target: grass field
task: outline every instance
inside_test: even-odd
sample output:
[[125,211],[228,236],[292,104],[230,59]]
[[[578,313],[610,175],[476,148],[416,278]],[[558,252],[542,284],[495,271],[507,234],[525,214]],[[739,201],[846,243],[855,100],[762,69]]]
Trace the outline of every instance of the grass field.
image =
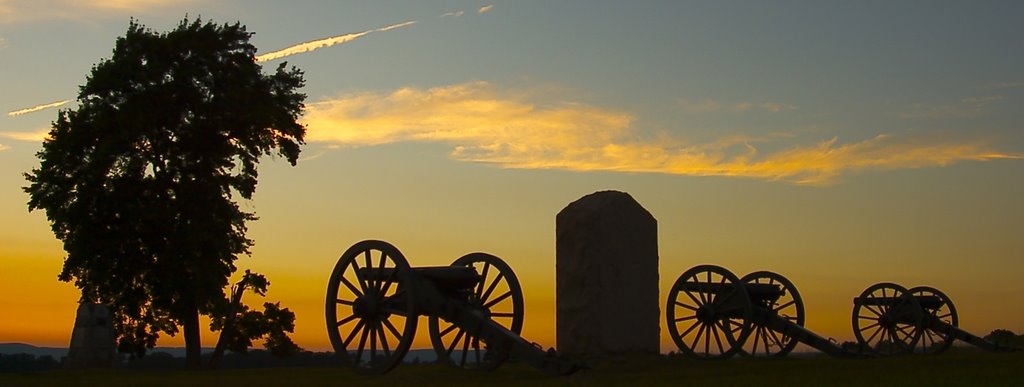
[[0,386],[94,385],[99,386],[265,386],[320,385],[400,386],[465,385],[525,385],[584,386],[603,385],[645,387],[660,385],[730,385],[751,386],[774,385],[846,385],[869,386],[887,385],[900,386],[929,385],[1024,385],[1024,353],[996,354],[967,349],[955,348],[949,352],[935,356],[918,356],[880,359],[836,359],[820,356],[792,357],[778,360],[736,359],[725,361],[702,361],[679,358],[653,357],[607,361],[568,377],[551,377],[520,363],[509,363],[490,373],[467,372],[438,365],[401,365],[385,376],[361,376],[343,366],[331,367],[282,368],[210,371],[135,371],[122,369],[73,371],[65,370],[30,373],[0,374]]

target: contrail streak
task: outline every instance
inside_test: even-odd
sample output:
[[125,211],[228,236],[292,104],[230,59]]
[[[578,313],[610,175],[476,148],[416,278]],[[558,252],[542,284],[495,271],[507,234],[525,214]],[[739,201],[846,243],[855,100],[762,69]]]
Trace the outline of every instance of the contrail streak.
[[[255,59],[258,62],[264,62],[284,57],[307,52],[352,41],[373,32],[383,32],[411,25],[416,23],[416,21],[409,21],[401,23],[395,24],[375,29],[360,32],[341,35],[312,41],[299,44],[280,50],[256,56]],[[71,101],[69,99],[12,111],[7,114],[12,117],[39,111],[50,108],[59,107]]]
[[68,103],[71,100],[60,100],[62,101],[51,102],[53,103],[44,104],[8,112],[8,116],[13,117],[46,109],[58,107]]
[[345,34],[307,42],[298,44],[284,49],[256,56],[255,60],[258,62],[264,62],[288,56],[312,51],[352,41],[373,32],[382,32],[411,25],[416,23],[416,21],[405,22],[375,29],[354,33]]

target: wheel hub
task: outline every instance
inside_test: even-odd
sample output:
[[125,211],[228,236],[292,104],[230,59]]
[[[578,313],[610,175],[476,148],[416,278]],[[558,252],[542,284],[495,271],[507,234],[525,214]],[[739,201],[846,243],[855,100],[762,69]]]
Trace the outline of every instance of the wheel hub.
[[382,302],[374,297],[365,295],[357,298],[354,302],[352,309],[355,316],[361,319],[377,319],[381,320],[386,319],[391,315],[386,310]]
[[713,306],[707,305],[702,305],[696,312],[697,320],[703,323],[708,323],[713,322],[716,318],[716,312]]

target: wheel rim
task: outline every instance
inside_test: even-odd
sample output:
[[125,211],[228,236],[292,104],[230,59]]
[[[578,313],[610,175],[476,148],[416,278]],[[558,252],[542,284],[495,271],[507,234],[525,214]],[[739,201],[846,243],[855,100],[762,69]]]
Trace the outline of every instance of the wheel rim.
[[920,286],[908,290],[921,304],[925,320],[920,339],[914,347],[914,352],[921,354],[937,354],[946,350],[953,344],[953,338],[939,330],[932,328],[932,323],[940,322],[954,327],[958,327],[958,318],[956,309],[949,297],[935,288],[924,286]]
[[[520,284],[512,269],[498,257],[484,253],[470,253],[456,260],[451,266],[473,266],[481,276],[481,281],[473,288],[468,296],[469,303],[496,323],[517,334],[521,333],[524,315],[523,296]],[[491,350],[487,344],[463,329],[435,316],[428,318],[431,341],[440,361],[459,368],[468,369],[491,370],[502,364],[508,357],[507,353]]]
[[853,326],[855,335],[862,349],[881,355],[896,355],[911,352],[921,335],[922,310],[916,299],[904,287],[891,283],[879,283],[868,288],[856,299],[853,314]]
[[411,271],[405,258],[396,248],[386,242],[369,240],[357,243],[348,249],[339,259],[330,278],[326,301],[326,319],[329,337],[336,354],[345,362],[363,373],[379,374],[387,372],[401,361],[412,343],[416,328],[417,316],[406,284],[411,284]]
[[723,359],[732,356],[739,348],[750,332],[750,319],[753,312],[749,297],[742,282],[732,273],[722,267],[711,265],[702,265],[687,270],[677,279],[670,292],[666,308],[666,319],[669,332],[681,352],[695,357],[707,359]]
[[[744,276],[740,281],[749,287],[752,284],[764,284],[778,286],[782,291],[782,295],[775,299],[759,299],[752,297],[751,301],[755,308],[760,308],[770,317],[778,316],[785,319],[791,323],[803,327],[805,321],[804,306],[801,297],[794,284],[784,277],[776,273],[765,271],[759,271]],[[794,349],[798,343],[794,338],[771,330],[760,321],[753,319],[751,333],[744,342],[739,352],[746,356],[769,357],[784,357]]]

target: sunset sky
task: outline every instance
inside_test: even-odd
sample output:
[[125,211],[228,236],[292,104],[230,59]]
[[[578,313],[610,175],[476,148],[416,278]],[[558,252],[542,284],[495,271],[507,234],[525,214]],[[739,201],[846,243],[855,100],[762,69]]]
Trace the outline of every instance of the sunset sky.
[[[805,300],[808,328],[838,341],[851,340],[852,298],[876,282],[934,286],[950,295],[958,310],[962,327],[981,335],[998,328],[1024,331],[1024,1],[862,1],[376,1],[0,0],[0,342],[22,342],[42,346],[67,346],[79,294],[76,287],[57,281],[64,253],[41,212],[28,213],[23,174],[39,164],[35,154],[59,109],[75,109],[77,90],[94,64],[110,56],[116,38],[124,34],[132,17],[156,31],[170,30],[186,16],[247,25],[266,69],[285,61],[305,71],[307,143],[296,168],[281,159],[263,159],[256,196],[241,206],[261,217],[248,228],[257,245],[237,266],[263,273],[272,283],[267,297],[297,312],[296,342],[308,350],[329,350],[323,307],[328,277],[340,253],[360,239],[384,239],[399,247],[413,266],[445,265],[467,252],[486,251],[509,261],[525,290],[525,337],[546,347],[555,344],[555,214],[570,202],[597,190],[627,191],[659,220],[661,306],[673,281],[686,269],[705,262],[724,266],[740,276],[756,270],[776,271],[794,282]],[[181,336],[160,339],[160,346],[181,346]],[[663,326],[662,351],[675,350]],[[429,338],[421,329],[416,347],[429,347]]]

